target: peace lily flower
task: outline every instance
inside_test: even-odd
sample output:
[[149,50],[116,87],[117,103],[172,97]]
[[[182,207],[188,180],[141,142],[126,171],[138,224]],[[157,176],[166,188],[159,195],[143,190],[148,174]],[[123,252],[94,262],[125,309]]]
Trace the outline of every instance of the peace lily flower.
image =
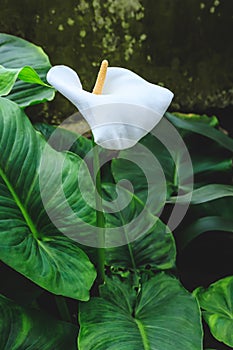
[[79,78],[75,71],[68,67],[61,65],[52,67],[47,74],[47,78],[48,82],[75,105],[88,123],[92,131],[95,142],[105,148],[115,150],[120,150],[132,147],[158,124],[168,107],[173,97],[173,93],[169,90],[163,87],[148,82],[130,70],[118,67],[108,67],[108,62],[103,60],[93,93],[88,92],[83,89]]

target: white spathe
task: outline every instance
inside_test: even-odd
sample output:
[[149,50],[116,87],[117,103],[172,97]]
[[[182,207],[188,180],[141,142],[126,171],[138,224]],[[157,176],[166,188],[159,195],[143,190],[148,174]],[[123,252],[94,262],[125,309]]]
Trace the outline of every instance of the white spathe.
[[107,74],[102,93],[100,96],[83,90],[80,80],[76,72],[67,66],[59,65],[51,68],[47,75],[47,81],[56,89],[74,104],[89,124],[93,134],[95,142],[101,146],[108,149],[120,150],[132,147],[144,136],[156,126],[164,114],[170,104],[174,94],[169,90],[163,87],[150,83],[131,71],[120,67],[111,67],[107,68]]

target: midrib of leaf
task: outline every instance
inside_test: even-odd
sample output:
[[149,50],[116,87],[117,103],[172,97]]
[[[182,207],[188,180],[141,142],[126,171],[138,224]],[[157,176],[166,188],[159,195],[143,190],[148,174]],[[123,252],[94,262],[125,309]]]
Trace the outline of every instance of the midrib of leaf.
[[33,222],[26,209],[20,200],[12,185],[11,184],[3,170],[0,167],[0,175],[5,183],[13,198],[15,202],[19,208],[28,226],[34,237],[35,238],[37,239],[39,236],[39,234]]
[[[133,269],[136,273],[137,267],[136,263],[135,261],[133,252],[132,245],[128,240],[128,235],[124,228],[123,227],[124,232],[127,242],[127,246],[129,253]],[[135,200],[136,201],[143,207],[144,207],[144,204],[142,200],[134,194],[133,194],[129,191],[126,189],[124,190],[129,193],[130,193]],[[126,224],[125,220],[120,211],[121,210],[118,210],[120,218],[123,224]],[[147,211],[150,216],[154,218],[153,214],[148,211]]]
[[179,164],[180,158],[178,152],[176,155],[176,159],[174,159],[175,164],[174,165],[173,183],[173,184],[175,188],[175,190],[178,186],[179,175],[178,172],[178,168],[177,164]]
[[174,125],[179,128],[192,131],[199,134],[209,138],[218,143],[225,148],[231,151],[233,150],[233,140],[222,132],[215,128],[206,124],[198,122],[199,121],[194,121],[190,124],[191,123],[187,120],[182,119],[168,112],[165,115],[168,120]]
[[58,263],[52,253],[49,249],[47,249],[42,240],[38,240],[38,244],[45,252],[50,258],[52,260],[58,271],[60,271],[60,267]]
[[144,348],[144,350],[151,350],[151,349],[148,338],[147,337],[144,327],[141,321],[135,318],[135,321],[137,325],[140,332],[140,333],[142,340]]
[[[124,228],[123,228],[125,236],[127,240],[127,245],[131,260],[134,271],[136,272],[137,266],[134,257],[132,246],[130,242],[128,242],[128,235]],[[133,197],[143,208],[144,206],[144,204],[142,200],[134,194],[133,193]],[[123,224],[127,224],[126,223],[119,209],[119,214],[121,219],[123,223]],[[132,195],[132,193],[130,191],[126,190],[126,191]],[[153,214],[152,215],[149,211],[149,215],[153,217],[154,217]]]
[[[25,335],[30,332],[29,331],[31,327],[31,324],[28,318],[25,314],[22,314],[21,317],[21,327],[22,331],[18,333],[14,340],[14,348],[11,350],[16,349],[21,347],[24,342],[25,338]],[[11,341],[11,336],[9,338]]]
[[[127,245],[130,256],[131,262],[132,262],[132,266],[135,272],[136,272],[137,267],[135,261],[133,252],[131,243],[128,240],[128,235],[124,228],[124,227],[123,225],[123,230],[127,241]],[[122,221],[125,226],[125,221],[120,211],[119,210],[119,214]]]
[[233,314],[225,308],[220,306],[218,306],[218,310],[216,311],[211,311],[210,313],[219,315],[225,317],[227,316],[228,317],[231,319],[233,319]]

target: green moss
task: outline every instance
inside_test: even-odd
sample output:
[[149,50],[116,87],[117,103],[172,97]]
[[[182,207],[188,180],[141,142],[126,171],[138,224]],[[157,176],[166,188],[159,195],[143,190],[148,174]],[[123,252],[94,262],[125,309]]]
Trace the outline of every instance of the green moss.
[[[231,35],[232,21],[233,1],[224,2],[218,0],[208,1],[204,0],[198,1],[194,0],[184,1],[180,7],[180,0],[127,0],[92,0],[71,0],[67,2],[57,0],[51,4],[47,2],[34,2],[27,0],[2,0],[0,15],[1,31],[21,36],[43,47],[50,57],[52,64],[65,64],[75,69],[78,73],[85,89],[91,91],[94,84],[100,62],[104,58],[108,59],[111,66],[121,66],[133,70],[149,81],[170,88],[175,94],[170,110],[189,111],[202,111],[217,108],[233,107],[233,70],[232,61],[233,51]],[[63,99],[59,104],[57,99],[54,105],[54,115],[66,117],[76,109]],[[211,7],[215,8],[214,13],[210,13]]]

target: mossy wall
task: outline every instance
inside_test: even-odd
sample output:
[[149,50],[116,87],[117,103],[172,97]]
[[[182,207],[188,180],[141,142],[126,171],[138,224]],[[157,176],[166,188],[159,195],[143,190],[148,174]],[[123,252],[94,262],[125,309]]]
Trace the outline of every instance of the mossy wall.
[[[233,0],[92,0],[58,0],[54,1],[36,0],[1,0],[0,23],[0,31],[16,35],[42,46],[49,56],[52,64],[66,64],[77,70],[86,89],[91,90],[94,83],[100,61],[106,57],[112,66],[121,66],[133,70],[145,78],[152,82],[167,86],[176,94],[171,109],[186,112],[202,112],[233,108],[233,42],[232,38],[233,28]],[[72,107],[62,100],[62,104],[58,102],[59,114],[70,114]]]

